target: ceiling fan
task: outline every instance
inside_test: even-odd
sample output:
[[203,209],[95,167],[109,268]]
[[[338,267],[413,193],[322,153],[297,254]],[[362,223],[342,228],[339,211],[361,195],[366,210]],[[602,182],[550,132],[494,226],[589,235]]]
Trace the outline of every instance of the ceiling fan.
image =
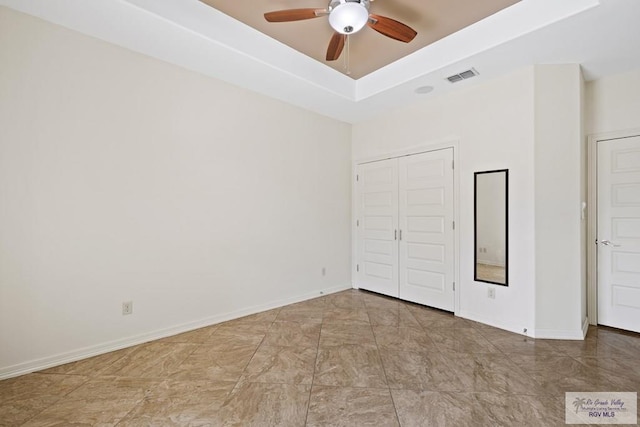
[[329,43],[326,55],[326,61],[332,61],[337,60],[341,54],[348,36],[361,30],[365,25],[386,36],[399,41],[407,43],[414,39],[417,33],[414,29],[396,20],[386,17],[369,13],[370,4],[371,0],[330,0],[328,7],[324,9],[307,8],[282,10],[264,13],[264,17],[269,22],[286,22],[311,19],[323,16],[328,16],[329,23],[335,31]]

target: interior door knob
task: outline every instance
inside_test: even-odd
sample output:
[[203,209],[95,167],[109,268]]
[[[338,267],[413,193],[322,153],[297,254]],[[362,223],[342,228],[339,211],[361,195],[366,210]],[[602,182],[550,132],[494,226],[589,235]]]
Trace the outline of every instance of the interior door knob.
[[615,244],[612,242],[608,240],[603,240],[598,242],[601,244],[607,246],[620,247],[620,245]]

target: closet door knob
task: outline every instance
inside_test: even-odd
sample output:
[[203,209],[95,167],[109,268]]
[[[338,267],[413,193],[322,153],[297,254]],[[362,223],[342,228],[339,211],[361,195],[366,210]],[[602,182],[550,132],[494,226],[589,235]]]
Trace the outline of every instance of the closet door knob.
[[599,242],[601,244],[607,246],[620,247],[620,245],[614,243],[608,240],[603,240]]

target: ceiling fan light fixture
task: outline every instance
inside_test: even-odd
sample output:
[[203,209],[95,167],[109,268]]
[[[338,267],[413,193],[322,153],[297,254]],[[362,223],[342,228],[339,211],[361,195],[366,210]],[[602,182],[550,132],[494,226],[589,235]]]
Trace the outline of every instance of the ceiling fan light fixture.
[[352,34],[357,32],[365,26],[369,18],[368,5],[369,1],[355,1],[341,0],[337,1],[333,0],[330,4],[329,22],[332,28],[339,33],[344,34]]

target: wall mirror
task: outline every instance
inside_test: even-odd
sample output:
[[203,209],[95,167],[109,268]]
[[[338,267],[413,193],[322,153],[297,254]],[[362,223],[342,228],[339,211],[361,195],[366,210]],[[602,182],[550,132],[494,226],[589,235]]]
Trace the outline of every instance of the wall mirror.
[[475,236],[474,277],[476,281],[508,286],[508,169],[478,172],[474,173],[474,224]]

